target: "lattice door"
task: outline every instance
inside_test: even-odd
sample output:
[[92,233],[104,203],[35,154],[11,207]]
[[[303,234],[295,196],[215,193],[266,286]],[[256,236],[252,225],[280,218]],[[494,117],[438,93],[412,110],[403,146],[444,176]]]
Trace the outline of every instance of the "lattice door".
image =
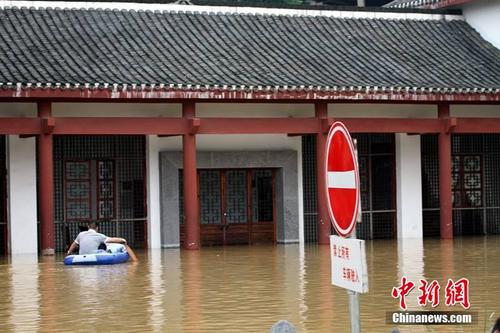
[[224,212],[227,224],[233,224],[248,223],[247,202],[247,174],[246,170],[229,170],[225,172],[225,189],[226,211]]

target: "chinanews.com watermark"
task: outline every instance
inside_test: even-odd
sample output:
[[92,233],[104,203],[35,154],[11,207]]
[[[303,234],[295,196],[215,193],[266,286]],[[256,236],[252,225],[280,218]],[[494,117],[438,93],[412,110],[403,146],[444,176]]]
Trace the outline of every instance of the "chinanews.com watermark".
[[[387,324],[408,325],[472,325],[477,323],[477,313],[465,311],[407,311],[407,307],[406,296],[414,292],[418,294],[416,307],[424,307],[429,306],[433,308],[437,307],[441,301],[441,287],[438,281],[434,280],[430,282],[424,279],[414,282],[402,276],[400,285],[393,288],[391,294],[392,298],[399,301],[399,306],[401,311],[387,312],[386,317]],[[468,310],[471,306],[469,298],[469,279],[462,278],[454,281],[449,278],[443,291],[445,306],[450,308],[458,306],[463,310]]]
[[447,311],[449,312],[441,311],[402,311],[398,312],[386,312],[386,321],[388,324],[405,325],[473,325],[477,323],[477,313],[473,312],[457,311]]

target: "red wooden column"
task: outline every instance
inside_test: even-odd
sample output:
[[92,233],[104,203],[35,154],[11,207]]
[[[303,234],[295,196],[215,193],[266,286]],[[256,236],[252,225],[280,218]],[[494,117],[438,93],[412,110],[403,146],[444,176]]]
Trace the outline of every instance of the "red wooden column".
[[439,135],[438,145],[439,155],[439,177],[440,211],[440,237],[443,239],[453,239],[452,206],[452,182],[451,143],[451,136],[448,124],[450,119],[449,114],[450,104],[443,103],[438,105],[438,115],[442,125]]
[[42,102],[37,104],[38,110],[38,115],[42,128],[42,132],[38,137],[39,178],[38,199],[39,202],[41,243],[41,247],[42,255],[54,255],[55,244],[54,229],[54,189],[53,148],[53,140],[51,124],[53,124],[53,118],[51,118],[51,103],[47,102]]
[[325,188],[326,186],[325,153],[327,135],[323,130],[324,119],[327,119],[328,115],[328,104],[325,102],[320,102],[315,104],[315,115],[318,120],[318,131],[316,135],[316,149],[317,183],[317,191],[318,235],[318,244],[329,245],[329,237],[331,233],[331,225],[327,208],[327,201]]
[[[185,224],[185,236],[184,249],[197,250],[200,248],[200,235],[199,212],[197,176],[196,161],[196,135],[191,133],[183,134],[183,185]],[[182,106],[183,119],[195,119],[195,102],[185,102]]]

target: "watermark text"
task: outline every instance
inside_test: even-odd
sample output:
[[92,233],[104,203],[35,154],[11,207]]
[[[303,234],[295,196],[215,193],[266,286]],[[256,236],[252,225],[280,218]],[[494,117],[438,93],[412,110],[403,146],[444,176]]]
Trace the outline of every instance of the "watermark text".
[[404,325],[472,325],[476,323],[477,313],[473,312],[443,311],[415,311],[401,312],[387,312],[386,317],[386,322],[389,324]]

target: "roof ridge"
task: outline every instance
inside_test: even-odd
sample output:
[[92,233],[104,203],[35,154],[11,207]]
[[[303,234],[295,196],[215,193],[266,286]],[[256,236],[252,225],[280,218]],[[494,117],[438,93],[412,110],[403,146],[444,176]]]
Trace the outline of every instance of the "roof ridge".
[[186,13],[205,14],[218,14],[278,16],[326,17],[341,18],[364,19],[385,19],[408,20],[464,20],[464,15],[436,13],[420,13],[373,11],[358,11],[319,9],[300,9],[278,8],[250,7],[214,6],[184,5],[172,3],[162,4],[117,2],[96,2],[74,1],[70,2],[46,1],[22,1],[0,0],[0,9],[18,8],[88,10],[99,10],[99,9],[112,11],[116,10],[133,11]]

